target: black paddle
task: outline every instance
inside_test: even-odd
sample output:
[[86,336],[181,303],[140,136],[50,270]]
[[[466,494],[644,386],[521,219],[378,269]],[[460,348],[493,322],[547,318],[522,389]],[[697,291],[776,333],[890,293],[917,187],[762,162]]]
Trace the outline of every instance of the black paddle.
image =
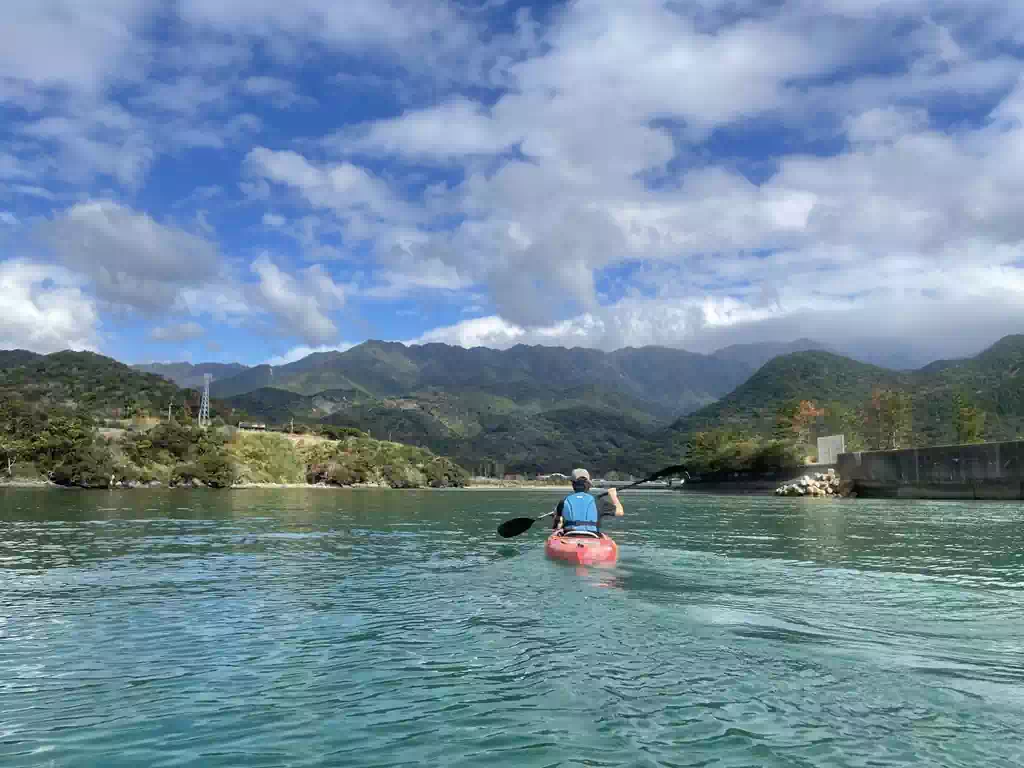
[[[535,518],[523,517],[508,520],[498,526],[498,534],[504,538],[510,538],[520,535],[530,529],[535,522],[555,514],[555,510]],[[689,476],[684,465],[678,465],[665,468],[643,479],[615,489],[621,491],[668,476],[683,474]],[[609,491],[604,491],[595,498],[599,498],[608,495]]]

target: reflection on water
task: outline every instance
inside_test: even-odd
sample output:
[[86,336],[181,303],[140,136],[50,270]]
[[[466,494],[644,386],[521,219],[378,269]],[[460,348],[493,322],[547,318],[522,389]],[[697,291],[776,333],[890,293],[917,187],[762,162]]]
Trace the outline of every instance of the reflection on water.
[[500,520],[549,509],[558,493],[309,491],[109,492],[0,491],[0,760],[4,766],[417,765],[1015,766],[1024,765],[1024,641],[1020,640],[1024,579],[1024,516],[1019,505],[689,497],[661,493],[623,493],[628,517],[608,525],[620,545],[620,561],[612,567],[578,567],[544,560],[542,529],[505,541],[493,533]]

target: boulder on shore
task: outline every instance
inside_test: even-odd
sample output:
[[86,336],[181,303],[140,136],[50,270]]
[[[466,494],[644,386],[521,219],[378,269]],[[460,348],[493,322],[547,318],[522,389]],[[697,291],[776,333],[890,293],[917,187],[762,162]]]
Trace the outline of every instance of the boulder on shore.
[[816,473],[812,476],[805,475],[795,482],[782,485],[775,490],[775,496],[804,496],[825,497],[830,496],[837,497],[842,495],[840,478],[832,467],[826,473]]

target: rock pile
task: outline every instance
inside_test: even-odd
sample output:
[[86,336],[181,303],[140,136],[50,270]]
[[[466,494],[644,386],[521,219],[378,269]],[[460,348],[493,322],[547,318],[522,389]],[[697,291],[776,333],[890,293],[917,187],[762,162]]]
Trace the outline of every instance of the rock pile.
[[841,496],[840,485],[840,477],[836,474],[834,469],[830,468],[826,473],[815,473],[813,477],[806,475],[795,482],[790,484],[784,484],[775,490],[775,496]]

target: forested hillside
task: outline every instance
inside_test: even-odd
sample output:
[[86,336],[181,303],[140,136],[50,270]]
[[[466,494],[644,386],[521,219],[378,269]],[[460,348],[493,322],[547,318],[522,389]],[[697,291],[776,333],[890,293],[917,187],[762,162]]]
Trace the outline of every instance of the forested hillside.
[[228,487],[240,482],[353,484],[374,483],[398,487],[463,485],[469,476],[451,461],[421,448],[372,439],[361,432],[324,426],[314,429],[322,434],[296,440],[282,436],[241,433],[225,422],[247,418],[245,411],[211,400],[212,425],[204,429],[197,424],[199,392],[183,390],[165,378],[136,370],[109,358],[86,352],[63,352],[42,356],[17,352],[0,355],[0,475],[1,481],[48,479],[60,485],[88,487],[147,484]]
[[899,372],[865,364],[826,352],[802,352],[775,358],[737,389],[719,401],[676,421],[661,438],[660,445],[669,452],[687,452],[695,464],[715,463],[719,468],[729,463],[730,453],[745,457],[734,460],[740,464],[766,451],[778,454],[784,447],[792,447],[799,456],[814,456],[816,436],[844,433],[848,450],[877,449],[1014,439],[1024,436],[1024,336],[1008,336],[973,358],[933,363],[917,371]]

